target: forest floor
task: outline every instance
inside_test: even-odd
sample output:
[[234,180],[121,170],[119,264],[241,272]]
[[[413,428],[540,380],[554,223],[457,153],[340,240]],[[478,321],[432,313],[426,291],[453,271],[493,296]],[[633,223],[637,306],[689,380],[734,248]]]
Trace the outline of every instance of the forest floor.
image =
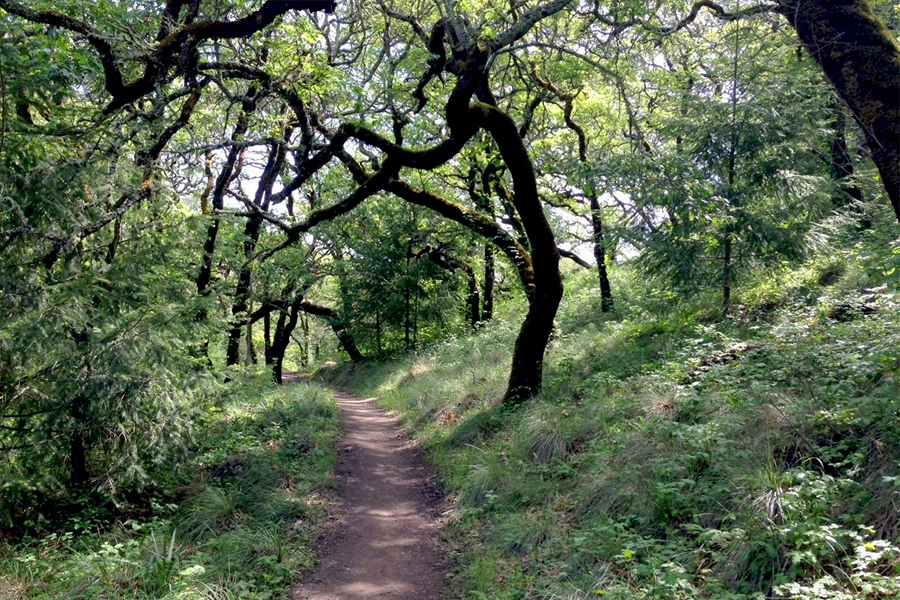
[[373,401],[335,391],[335,399],[341,412],[345,435],[338,447],[339,457],[337,472],[339,478],[338,519],[328,527],[322,540],[320,565],[304,582],[293,589],[290,596],[294,600],[361,600],[365,599],[396,600],[438,600],[445,597],[444,561],[439,544],[441,496],[431,484],[430,472],[415,443],[407,438],[399,424]]

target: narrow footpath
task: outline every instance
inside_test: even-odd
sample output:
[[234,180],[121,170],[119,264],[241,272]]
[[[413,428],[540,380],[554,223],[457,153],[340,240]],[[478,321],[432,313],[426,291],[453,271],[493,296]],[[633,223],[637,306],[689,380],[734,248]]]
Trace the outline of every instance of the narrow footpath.
[[334,392],[345,429],[345,438],[339,446],[339,520],[332,526],[322,544],[322,559],[318,568],[291,592],[291,600],[441,600],[445,597],[444,568],[438,540],[441,499],[430,484],[428,469],[414,443],[404,436],[399,424],[371,400],[362,399],[342,392]]

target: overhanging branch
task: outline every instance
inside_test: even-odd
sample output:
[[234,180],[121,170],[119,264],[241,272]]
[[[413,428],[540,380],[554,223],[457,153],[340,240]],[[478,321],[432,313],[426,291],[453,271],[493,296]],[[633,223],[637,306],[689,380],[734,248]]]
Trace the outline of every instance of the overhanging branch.
[[[260,8],[240,19],[232,21],[208,21],[190,22],[160,39],[152,53],[140,59],[145,65],[143,76],[125,84],[116,56],[106,35],[87,23],[54,10],[37,11],[12,0],[0,0],[0,7],[10,13],[31,22],[50,25],[82,35],[92,45],[99,55],[104,72],[106,90],[113,98],[103,111],[108,114],[152,92],[172,68],[180,63],[184,66],[188,61],[180,61],[182,53],[192,52],[203,41],[217,39],[233,39],[247,37],[267,27],[279,16],[291,10],[301,10],[334,12],[336,0],[267,0]],[[163,14],[162,34],[170,29],[173,9]]]
[[780,6],[773,4],[761,4],[752,6],[745,9],[732,12],[727,11],[719,4],[710,0],[697,0],[693,5],[689,13],[677,23],[671,26],[657,28],[655,32],[665,35],[671,34],[681,30],[696,20],[701,10],[705,8],[712,12],[717,18],[727,21],[733,21],[759,14],[773,12],[779,12]]

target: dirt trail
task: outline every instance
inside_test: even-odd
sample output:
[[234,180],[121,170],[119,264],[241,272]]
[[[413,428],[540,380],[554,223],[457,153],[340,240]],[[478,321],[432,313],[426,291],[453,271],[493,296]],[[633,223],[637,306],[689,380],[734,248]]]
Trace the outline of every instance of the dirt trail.
[[341,392],[334,392],[347,435],[339,446],[340,516],[323,543],[321,564],[303,583],[293,589],[290,596],[291,600],[439,600],[445,597],[444,570],[438,542],[440,498],[429,483],[428,470],[414,444],[405,437],[399,425],[371,400],[366,400]]

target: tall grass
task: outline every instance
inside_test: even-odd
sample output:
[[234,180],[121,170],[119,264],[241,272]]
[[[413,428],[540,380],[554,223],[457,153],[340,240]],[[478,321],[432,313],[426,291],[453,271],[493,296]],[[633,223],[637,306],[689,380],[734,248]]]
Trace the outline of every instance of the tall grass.
[[302,571],[313,566],[315,530],[326,514],[322,494],[336,459],[332,447],[338,431],[337,412],[329,391],[314,386],[293,385],[273,390],[269,386],[243,386],[241,396],[209,411],[199,433],[192,463],[172,480],[168,496],[151,500],[152,514],[116,522],[107,519],[87,520],[78,516],[46,536],[35,533],[18,543],[0,543],[0,597],[7,599],[126,599],[134,600],[233,599],[266,600],[281,596]]
[[[544,392],[515,413],[500,406],[515,330],[512,322],[493,323],[470,337],[456,339],[405,360],[345,369],[338,376],[341,384],[378,397],[416,432],[456,502],[450,529],[460,557],[454,578],[459,598],[801,598],[882,598],[900,594],[900,512],[900,354],[900,296],[885,256],[850,249],[802,266],[760,276],[744,290],[734,316],[722,320],[713,294],[673,303],[656,299],[648,283],[617,269],[617,316],[601,315],[593,274],[570,276],[559,320],[560,332],[547,351]],[[863,303],[875,305],[876,310],[853,311]]]

